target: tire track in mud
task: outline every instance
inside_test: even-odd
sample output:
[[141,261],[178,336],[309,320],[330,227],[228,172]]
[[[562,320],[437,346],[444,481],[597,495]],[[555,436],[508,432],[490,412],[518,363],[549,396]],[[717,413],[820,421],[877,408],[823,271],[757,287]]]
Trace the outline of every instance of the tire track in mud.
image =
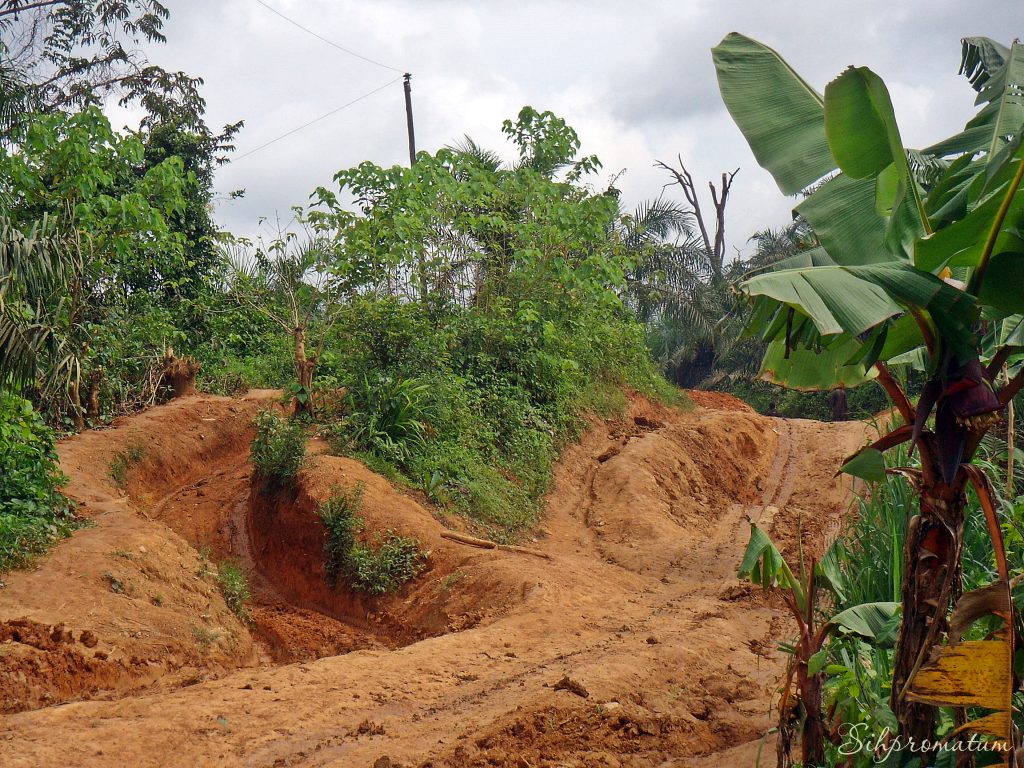
[[[555,559],[515,565],[528,571],[530,599],[510,614],[474,630],[438,637],[393,652],[365,651],[311,663],[262,668],[170,694],[32,713],[11,722],[10,737],[0,737],[0,754],[25,760],[17,765],[50,764],[109,765],[102,752],[134,764],[225,765],[369,766],[386,754],[395,765],[456,768],[484,764],[486,744],[498,743],[509,757],[490,764],[511,767],[521,755],[528,765],[609,765],[587,757],[595,750],[619,755],[623,766],[684,765],[677,758],[752,739],[764,725],[776,663],[753,649],[754,642],[766,646],[778,632],[777,613],[755,594],[739,599],[728,591],[738,586],[735,572],[746,541],[742,533],[748,515],[770,526],[776,510],[821,480],[803,477],[797,449],[822,450],[805,444],[815,433],[811,425],[771,420],[779,441],[764,474],[763,490],[740,497],[759,499],[755,504],[732,503],[722,495],[703,520],[670,516],[698,544],[675,564],[666,580],[612,563],[607,543],[594,530],[605,504],[625,504],[626,518],[655,515],[602,485],[601,467],[612,459],[635,464],[653,490],[672,463],[645,467],[668,447],[658,442],[615,459],[627,442],[653,439],[662,429],[590,440],[585,456],[578,451],[562,478],[566,486],[546,515],[541,546]],[[598,709],[613,696],[633,718],[647,717],[665,725],[623,741]],[[227,515],[243,525],[227,531],[233,553],[244,557],[248,536],[243,499]],[[551,688],[562,675],[584,681],[592,694],[587,700]],[[673,439],[681,451],[702,439],[691,428],[700,416],[680,417],[687,440]],[[519,723],[555,715],[551,732],[516,730]],[[706,429],[734,430],[734,423],[711,416]],[[828,513],[833,499],[822,491],[814,499]],[[660,542],[647,540],[640,543],[653,553]]]

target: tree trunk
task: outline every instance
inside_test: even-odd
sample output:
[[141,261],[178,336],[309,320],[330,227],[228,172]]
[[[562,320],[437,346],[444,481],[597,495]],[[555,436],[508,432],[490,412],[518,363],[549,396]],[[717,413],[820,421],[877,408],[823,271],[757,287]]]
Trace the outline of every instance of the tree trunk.
[[100,386],[103,376],[102,370],[95,370],[89,374],[89,391],[87,399],[87,414],[90,425],[94,425],[100,420]]
[[81,389],[81,376],[78,372],[71,383],[70,390],[70,396],[72,407],[72,411],[71,415],[75,425],[76,431],[80,432],[84,431],[86,427],[82,405],[80,387]]
[[935,740],[936,709],[932,706],[909,701],[905,694],[911,679],[921,664],[928,661],[929,651],[942,639],[951,602],[957,598],[961,590],[961,572],[960,567],[966,499],[964,475],[962,471],[951,486],[939,481],[932,485],[924,484],[919,490],[920,512],[909,521],[904,552],[904,575],[902,595],[902,623],[894,661],[894,670],[890,704],[898,722],[901,736],[913,738],[919,745],[924,739]]
[[293,331],[295,372],[300,391],[293,404],[295,415],[310,414],[314,411],[312,385],[317,362],[315,357],[307,357],[305,344],[306,328],[298,325]]
[[823,683],[821,674],[809,675],[806,664],[802,662],[798,675],[798,684],[805,717],[801,738],[801,746],[802,764],[808,767],[825,765],[825,735],[826,731],[822,711],[822,695]]
[[179,398],[196,393],[195,380],[196,375],[201,368],[201,364],[192,357],[177,358],[172,348],[167,348],[164,359],[163,378],[171,385],[173,398]]

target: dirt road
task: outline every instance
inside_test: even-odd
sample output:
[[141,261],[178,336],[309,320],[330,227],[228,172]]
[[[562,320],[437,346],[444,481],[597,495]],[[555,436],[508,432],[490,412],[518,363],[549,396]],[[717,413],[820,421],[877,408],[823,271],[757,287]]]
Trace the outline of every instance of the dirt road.
[[[11,574],[0,594],[0,684],[13,686],[0,732],[0,764],[7,766],[517,766],[671,766],[752,764],[784,661],[774,644],[791,630],[785,614],[735,578],[752,518],[792,552],[799,541],[812,553],[837,531],[848,500],[844,486],[832,478],[839,461],[866,439],[864,425],[765,419],[730,402],[680,415],[635,397],[627,417],[594,426],[561,460],[536,540],[524,543],[550,557],[468,547],[439,537],[448,520],[350,460],[318,455],[302,474],[300,493],[267,509],[251,502],[247,463],[248,419],[265,402],[258,396],[245,401],[201,397],[155,409],[113,429],[69,441],[60,451],[71,489],[97,523],[61,545],[32,572]],[[378,602],[334,592],[324,585],[313,508],[335,485],[365,481],[367,526],[417,535],[432,552],[431,569],[399,595]],[[251,570],[257,594],[254,626],[246,628],[225,610],[205,563],[230,555]],[[120,491],[108,476],[109,459],[134,435],[146,441],[146,454]]]

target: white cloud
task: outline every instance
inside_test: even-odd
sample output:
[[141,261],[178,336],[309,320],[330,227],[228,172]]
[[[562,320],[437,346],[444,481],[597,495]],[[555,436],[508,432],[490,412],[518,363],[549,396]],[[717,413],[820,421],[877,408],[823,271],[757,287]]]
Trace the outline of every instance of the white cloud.
[[[971,114],[972,92],[956,73],[961,35],[985,34],[1007,42],[1022,31],[1018,0],[990,2],[982,18],[976,8],[946,0],[865,0],[859,3],[744,0],[653,0],[643,3],[571,0],[510,2],[435,0],[266,0],[269,4],[338,44],[412,74],[418,147],[430,151],[467,135],[508,155],[499,124],[526,103],[564,115],[582,137],[585,152],[599,154],[605,165],[604,178],[627,168],[619,184],[629,205],[658,195],[668,176],[652,167],[655,159],[673,160],[679,153],[698,179],[717,179],[721,171],[742,167],[733,189],[729,228],[731,246],[742,249],[753,230],[785,224],[791,204],[758,166],[719,100],[709,49],[734,28],[775,47],[819,90],[848,64],[870,65],[889,82],[906,143],[920,146],[955,132]],[[204,77],[210,125],[246,120],[236,144],[240,155],[387,82],[398,74],[349,56],[294,27],[253,0],[181,0],[171,5],[167,45],[152,49],[149,56],[161,65]],[[335,171],[368,160],[385,165],[407,162],[404,104],[400,82],[217,173],[220,192],[246,187],[246,199],[221,204],[217,217],[239,235],[255,232],[257,218],[303,203],[317,185],[329,183]],[[118,119],[138,119],[121,111]]]

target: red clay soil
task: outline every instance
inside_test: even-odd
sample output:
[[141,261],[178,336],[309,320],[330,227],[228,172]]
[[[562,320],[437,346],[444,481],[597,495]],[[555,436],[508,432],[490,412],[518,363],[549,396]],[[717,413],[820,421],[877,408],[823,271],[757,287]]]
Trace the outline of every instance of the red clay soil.
[[694,404],[700,407],[713,410],[740,411],[751,413],[755,412],[751,406],[742,400],[727,393],[713,391],[685,390],[688,396]]
[[[763,418],[717,396],[682,414],[634,397],[626,417],[600,421],[559,461],[541,525],[526,546],[542,554],[470,547],[440,537],[449,521],[352,460],[316,454],[302,473],[295,493],[253,493],[247,458],[252,416],[274,396],[258,392],[242,401],[197,395],[65,442],[59,450],[70,489],[94,524],[59,545],[31,571],[10,573],[0,595],[0,688],[4,713],[0,736],[0,766],[264,766],[667,766],[752,764],[784,663],[774,644],[791,630],[784,613],[734,577],[753,518],[789,550],[819,551],[840,523],[848,492],[832,475],[840,459],[865,440],[865,426]],[[366,483],[363,515],[369,533],[392,529],[418,538],[431,553],[429,568],[398,594],[375,600],[326,585],[322,535],[315,508],[338,487]],[[248,571],[255,595],[254,623],[242,624],[227,608],[215,585],[214,563],[232,557]],[[120,490],[110,476],[110,463],[133,442],[144,447]]]

